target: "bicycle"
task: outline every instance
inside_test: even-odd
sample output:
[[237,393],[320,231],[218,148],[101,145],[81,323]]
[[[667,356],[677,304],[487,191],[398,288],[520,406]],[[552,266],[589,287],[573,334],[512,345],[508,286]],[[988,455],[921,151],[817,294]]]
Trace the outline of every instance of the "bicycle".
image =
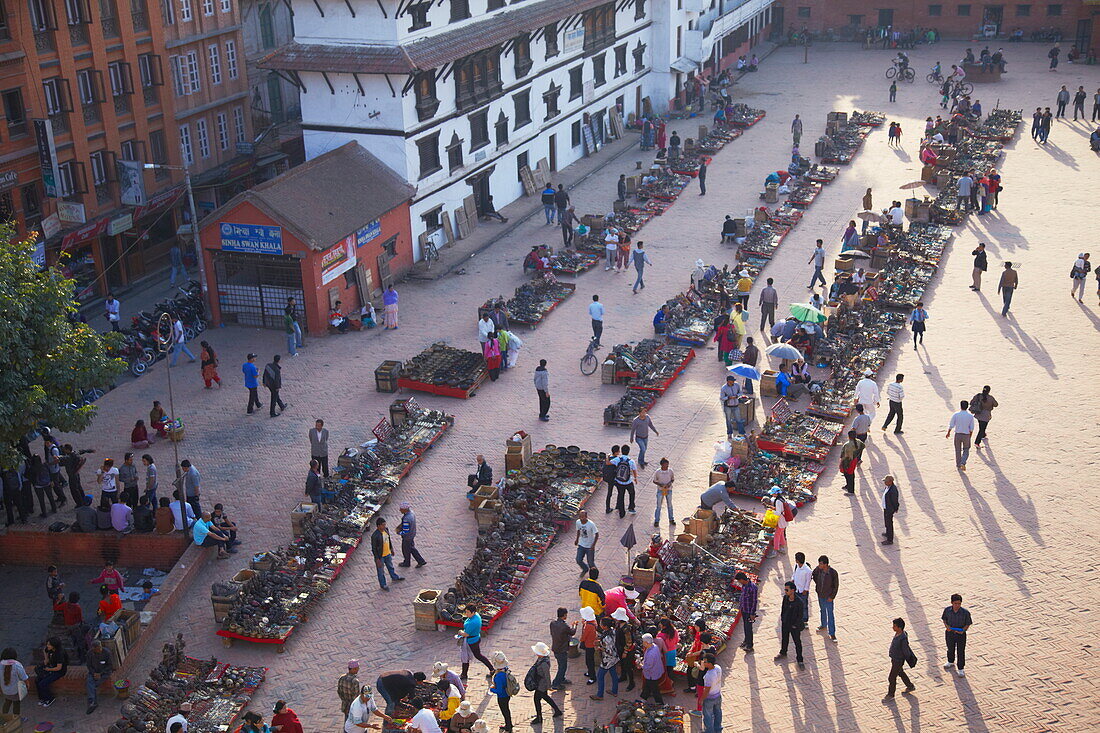
[[915,73],[913,69],[907,66],[900,68],[895,65],[889,68],[885,73],[886,79],[893,79],[896,77],[900,80],[909,82],[913,82],[915,78]]
[[427,238],[423,253],[423,258],[426,264],[427,269],[431,269],[432,263],[439,259],[439,252],[434,242],[431,238]]
[[944,80],[943,74],[929,73],[926,77],[927,82],[931,84],[942,84]]
[[592,338],[589,343],[585,354],[580,361],[580,371],[586,376],[593,374],[598,367],[599,361],[595,353],[596,347],[596,339]]

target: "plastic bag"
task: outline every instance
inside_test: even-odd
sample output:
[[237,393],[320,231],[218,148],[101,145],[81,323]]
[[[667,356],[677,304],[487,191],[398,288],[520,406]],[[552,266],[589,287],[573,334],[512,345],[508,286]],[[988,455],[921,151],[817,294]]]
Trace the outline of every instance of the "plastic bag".
[[772,508],[768,508],[765,512],[763,518],[762,523],[765,528],[774,528],[778,526],[779,518]]
[[712,464],[722,464],[727,462],[732,453],[732,446],[728,440],[723,440],[714,443],[714,456],[712,460]]

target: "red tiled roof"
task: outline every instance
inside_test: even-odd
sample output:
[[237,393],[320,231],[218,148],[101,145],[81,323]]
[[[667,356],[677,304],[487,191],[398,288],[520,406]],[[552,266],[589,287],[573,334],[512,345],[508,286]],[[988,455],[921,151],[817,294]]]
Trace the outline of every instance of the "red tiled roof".
[[418,40],[396,46],[372,44],[289,44],[259,61],[260,68],[300,71],[325,71],[349,73],[406,73],[431,69],[505,42],[524,32],[532,32],[547,24],[608,3],[608,0],[543,0],[526,5],[510,7],[503,12],[481,21],[470,23]]

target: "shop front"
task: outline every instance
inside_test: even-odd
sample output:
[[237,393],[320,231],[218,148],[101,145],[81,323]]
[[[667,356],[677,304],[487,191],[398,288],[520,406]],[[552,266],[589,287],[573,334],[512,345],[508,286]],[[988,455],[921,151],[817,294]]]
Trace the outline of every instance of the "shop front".
[[338,300],[345,316],[376,300],[383,284],[413,265],[408,203],[415,190],[357,143],[350,143],[237,195],[208,217],[200,230],[201,247],[211,277],[209,303],[212,323],[283,329],[283,312],[289,297],[295,297],[299,316],[309,333],[316,335],[328,332],[328,316]]

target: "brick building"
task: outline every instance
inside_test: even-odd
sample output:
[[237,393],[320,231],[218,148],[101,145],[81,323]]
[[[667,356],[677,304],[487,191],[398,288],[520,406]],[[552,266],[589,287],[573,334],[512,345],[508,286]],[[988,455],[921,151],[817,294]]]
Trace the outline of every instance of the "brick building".
[[0,90],[5,124],[0,127],[0,215],[14,222],[17,236],[38,232],[42,259],[60,263],[77,280],[79,300],[86,302],[125,287],[162,269],[186,210],[181,171],[140,169],[140,164],[189,165],[196,177],[197,197],[213,210],[219,191],[201,177],[214,170],[214,182],[227,180],[229,171],[219,167],[250,159],[236,154],[236,142],[252,140],[236,0],[6,0],[0,3]]
[[969,38],[981,34],[988,29],[995,29],[998,35],[1004,37],[1021,28],[1028,40],[1033,32],[1053,27],[1061,32],[1064,44],[1077,45],[1082,51],[1100,46],[1100,3],[1095,0],[1067,0],[1063,2],[914,2],[910,0],[877,0],[871,4],[863,0],[781,0],[777,4],[782,13],[782,25],[777,21],[777,28],[800,30],[804,28],[819,33],[830,29],[839,34],[869,27],[892,26],[904,31],[919,27],[936,29],[946,38]]

